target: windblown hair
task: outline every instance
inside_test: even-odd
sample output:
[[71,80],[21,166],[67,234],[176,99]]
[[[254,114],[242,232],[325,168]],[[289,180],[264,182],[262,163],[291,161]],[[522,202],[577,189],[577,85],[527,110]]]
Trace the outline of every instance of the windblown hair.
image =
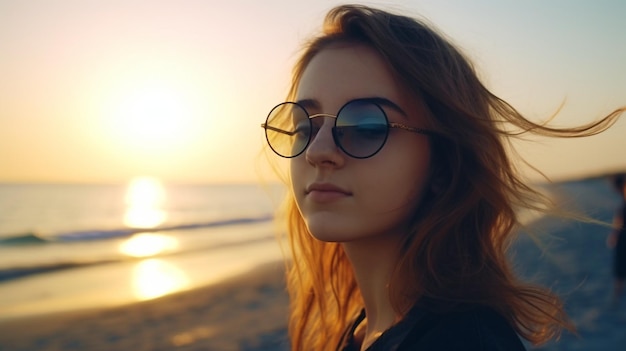
[[[534,343],[541,343],[558,336],[563,328],[573,329],[557,296],[542,288],[524,283],[516,278],[508,262],[506,252],[518,222],[517,211],[522,208],[544,210],[549,200],[528,186],[520,176],[510,158],[509,139],[526,133],[558,137],[578,137],[594,135],[610,127],[625,109],[621,108],[595,122],[575,128],[555,128],[529,121],[507,103],[493,94],[482,84],[470,63],[449,41],[425,24],[414,19],[363,6],[347,5],[333,8],[326,17],[322,33],[308,43],[294,69],[290,99],[295,98],[297,87],[304,71],[316,54],[332,45],[366,45],[374,49],[387,63],[401,86],[427,107],[426,126],[440,136],[431,139],[433,181],[439,186],[429,190],[412,219],[412,225],[405,238],[389,288],[392,304],[399,314],[407,313],[406,300],[416,302],[423,298],[437,302],[426,306],[436,312],[466,303],[488,306],[505,317],[522,337]],[[293,350],[324,350],[337,345],[346,326],[363,304],[350,264],[340,244],[319,241],[310,234],[291,194],[286,201],[285,217],[292,260],[289,267],[288,285],[291,301],[291,311],[289,329]]]

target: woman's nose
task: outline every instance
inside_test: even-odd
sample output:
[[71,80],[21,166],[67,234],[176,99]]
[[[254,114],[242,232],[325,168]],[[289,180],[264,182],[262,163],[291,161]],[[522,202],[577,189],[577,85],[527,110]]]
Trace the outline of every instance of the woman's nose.
[[314,165],[333,165],[335,166],[343,164],[345,157],[340,148],[336,144],[333,135],[332,130],[334,126],[334,119],[326,118],[324,122],[320,127],[316,134],[312,135],[310,142],[305,153],[308,162]]

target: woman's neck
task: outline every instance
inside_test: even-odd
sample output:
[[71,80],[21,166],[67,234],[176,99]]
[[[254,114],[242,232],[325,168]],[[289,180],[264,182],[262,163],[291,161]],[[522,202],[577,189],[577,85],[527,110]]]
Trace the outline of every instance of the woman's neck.
[[358,241],[343,243],[344,250],[352,265],[356,280],[365,305],[366,317],[364,334],[357,339],[363,340],[361,349],[364,350],[384,332],[397,322],[401,318],[394,309],[390,299],[388,287],[392,273],[398,257],[398,241],[393,239],[389,236],[383,237],[374,237]]

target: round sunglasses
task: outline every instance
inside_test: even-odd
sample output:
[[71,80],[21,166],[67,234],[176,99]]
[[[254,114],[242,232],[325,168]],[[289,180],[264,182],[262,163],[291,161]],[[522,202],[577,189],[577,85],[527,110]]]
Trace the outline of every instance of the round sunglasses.
[[382,107],[376,102],[366,99],[348,101],[336,115],[324,114],[318,114],[310,115],[302,105],[294,102],[284,102],[274,107],[270,112],[265,122],[261,126],[265,131],[267,141],[271,149],[278,155],[285,158],[291,158],[296,157],[303,153],[322,126],[322,117],[335,118],[332,134],[335,143],[343,152],[354,158],[362,159],[372,157],[382,149],[388,137],[389,129],[393,128],[426,135],[433,135],[434,132],[397,123],[390,123]]

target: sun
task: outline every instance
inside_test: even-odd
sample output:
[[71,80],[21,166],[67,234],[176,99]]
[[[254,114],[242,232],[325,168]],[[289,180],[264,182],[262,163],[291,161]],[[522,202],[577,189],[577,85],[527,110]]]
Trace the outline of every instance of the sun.
[[85,134],[85,141],[98,147],[101,164],[127,177],[145,174],[165,178],[179,178],[186,166],[189,173],[196,172],[201,166],[202,162],[216,154],[225,133],[221,133],[224,122],[223,104],[226,103],[216,81],[201,79],[190,72],[174,70],[165,66],[159,70],[153,68],[132,70],[108,77],[102,77],[102,82],[93,93],[93,100],[85,101],[93,112],[88,115],[90,132]]
[[207,83],[198,81],[190,73],[184,74],[165,67],[161,70],[149,69],[135,71],[117,76],[103,79],[98,100],[97,120],[102,128],[97,132],[101,140],[118,155],[128,159],[140,157],[161,157],[167,154],[181,154],[193,148],[202,137],[212,122],[213,111],[215,103],[207,98],[210,94]]
[[121,107],[124,120],[126,125],[125,130],[132,134],[133,137],[150,140],[166,138],[173,133],[179,131],[181,123],[190,112],[188,107],[180,96],[175,92],[158,87],[149,87],[132,95],[128,96],[128,101],[124,102]]
[[181,142],[193,129],[191,122],[194,117],[192,102],[180,91],[164,84],[146,83],[121,92],[112,106],[110,117],[114,132],[120,140],[137,148],[155,149],[171,147]]

